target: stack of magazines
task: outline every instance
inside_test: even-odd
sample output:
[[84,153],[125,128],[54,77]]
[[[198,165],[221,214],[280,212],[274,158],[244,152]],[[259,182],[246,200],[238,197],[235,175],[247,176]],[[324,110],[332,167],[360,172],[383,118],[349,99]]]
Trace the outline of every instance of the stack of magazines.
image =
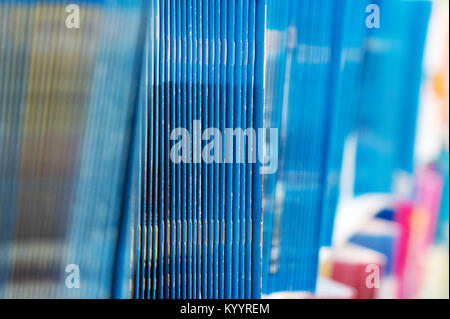
[[[167,0],[163,1],[150,1],[149,19],[144,66],[145,77],[142,97],[138,112],[139,174],[134,181],[135,194],[140,193],[131,209],[139,212],[138,218],[132,222],[128,234],[133,234],[132,246],[135,269],[127,273],[134,274],[132,292],[136,298],[259,298],[261,289],[261,230],[262,170],[261,161],[252,159],[262,148],[263,108],[265,5],[261,0]],[[239,131],[247,133],[253,131],[253,135],[238,135]],[[127,282],[117,288],[125,292]]]
[[261,291],[261,238],[263,154],[263,129],[265,2],[261,0],[201,0],[95,1],[91,0],[67,6],[53,1],[3,1],[0,5],[0,75],[0,296],[5,297],[85,297],[188,298],[259,298]]

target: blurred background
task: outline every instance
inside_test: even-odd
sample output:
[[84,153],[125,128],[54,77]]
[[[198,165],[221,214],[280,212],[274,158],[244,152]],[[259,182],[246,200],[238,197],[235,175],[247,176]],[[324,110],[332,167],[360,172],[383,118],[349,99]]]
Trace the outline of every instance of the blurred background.
[[449,273],[448,268],[448,166],[448,1],[341,1],[336,9],[325,2],[291,2],[289,6],[268,0],[266,45],[266,120],[272,127],[280,127],[280,164],[277,174],[264,177],[263,296],[273,298],[448,298]]

